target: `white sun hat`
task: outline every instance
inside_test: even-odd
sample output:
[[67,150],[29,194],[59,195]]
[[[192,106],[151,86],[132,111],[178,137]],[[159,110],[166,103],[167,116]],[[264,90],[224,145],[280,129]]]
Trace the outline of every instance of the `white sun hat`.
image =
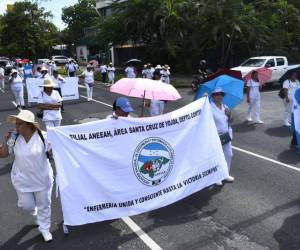
[[19,73],[18,72],[16,69],[12,69],[11,71],[11,75],[15,73]]
[[39,86],[42,87],[49,87],[47,88],[55,87],[54,82],[53,84],[52,80],[48,79],[45,79],[43,85]]
[[7,122],[12,124],[16,124],[16,120],[19,119],[23,121],[31,123],[38,129],[40,129],[39,123],[37,122],[36,122],[34,113],[28,110],[21,110],[18,115],[11,115],[7,117]]

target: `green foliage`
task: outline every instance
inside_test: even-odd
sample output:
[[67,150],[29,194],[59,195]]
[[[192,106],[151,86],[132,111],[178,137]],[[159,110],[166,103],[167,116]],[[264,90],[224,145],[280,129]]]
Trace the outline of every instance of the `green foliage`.
[[56,44],[57,40],[57,28],[52,24],[51,19],[52,17],[50,12],[46,12],[44,8],[40,8],[37,3],[26,0],[22,2],[17,2],[14,4],[13,11],[9,11],[1,17],[1,26],[0,31],[1,47],[0,49],[2,54],[12,57],[18,56],[24,58],[36,59],[38,57],[43,57],[50,56],[52,50],[52,46]]
[[100,45],[104,48],[109,44],[124,44],[130,42],[135,46],[142,45],[148,48],[148,59],[155,63],[168,62],[174,66],[185,71],[191,68],[191,64],[206,56],[212,55],[217,65],[224,66],[232,64],[234,58],[241,59],[249,56],[275,54],[286,55],[293,59],[300,58],[293,50],[299,50],[300,27],[299,12],[299,1],[293,1],[279,0],[275,1],[263,0],[259,1],[233,0],[218,0],[214,1],[204,0],[168,0],[164,1],[154,0],[131,0],[114,4],[114,16],[105,19],[101,25],[98,40]]
[[[62,18],[63,22],[67,24],[67,29],[62,32],[62,37],[66,44],[73,44],[78,45],[82,39],[82,37],[88,36],[88,34],[92,29],[92,34],[95,26],[99,25],[101,19],[98,15],[95,9],[96,4],[96,0],[79,0],[75,5],[63,8],[62,13]],[[92,35],[91,38],[87,39],[84,43],[92,46],[96,43]]]

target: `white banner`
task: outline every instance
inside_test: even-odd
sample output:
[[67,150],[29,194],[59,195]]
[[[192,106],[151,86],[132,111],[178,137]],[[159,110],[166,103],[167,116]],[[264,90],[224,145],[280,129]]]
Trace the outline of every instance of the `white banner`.
[[77,77],[66,77],[65,79],[64,77],[65,83],[61,84],[61,88],[62,96],[63,100],[72,100],[79,99],[79,93],[78,84],[79,78]]
[[119,218],[138,214],[156,209],[173,203],[228,177],[228,171],[221,144],[213,119],[209,103],[206,98],[202,98],[178,110],[161,116],[146,118],[129,118],[109,119],[78,125],[49,128],[49,138],[52,144],[57,173],[57,182],[59,187],[63,213],[64,223],[68,225],[78,225]]
[[[67,100],[74,100],[79,99],[78,81],[79,81],[78,77],[68,77],[64,78],[65,81],[61,86],[62,97],[64,101]],[[28,98],[28,102],[37,102],[38,98],[38,97],[43,90],[42,86],[44,81],[44,79],[38,78],[28,78],[26,79],[26,83]]]
[[41,86],[43,85],[44,79],[36,78],[27,78],[26,81],[26,85],[28,98],[28,102],[31,103],[37,103],[38,99],[38,97],[43,90],[43,88],[39,86]]

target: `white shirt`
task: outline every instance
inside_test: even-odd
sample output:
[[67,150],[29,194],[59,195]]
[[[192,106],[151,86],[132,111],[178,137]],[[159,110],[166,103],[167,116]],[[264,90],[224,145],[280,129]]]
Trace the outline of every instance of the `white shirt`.
[[47,188],[53,181],[53,172],[49,161],[46,156],[46,151],[49,149],[47,139],[43,132],[43,134],[45,141],[45,147],[44,145],[37,131],[36,131],[27,143],[22,135],[18,136],[13,149],[13,152],[15,156],[11,173],[11,179],[13,184],[17,191],[24,192],[34,192],[41,191]]
[[110,74],[114,74],[115,71],[115,67],[110,67],[110,65],[107,69],[108,73]]
[[211,107],[216,127],[219,134],[223,134],[227,132],[229,132],[232,138],[232,131],[230,127],[229,128],[228,117],[225,113],[225,109],[229,109],[228,108],[226,105],[222,104],[222,109],[216,106],[216,105],[212,100],[211,105]]
[[[62,102],[63,100],[59,94],[58,91],[54,90],[53,90],[50,96],[49,96],[43,91],[38,98],[38,103],[43,104],[56,104]],[[60,108],[57,110],[44,110],[43,113],[43,121],[50,121],[61,120],[62,118],[61,112]]]
[[39,78],[43,79],[47,79],[52,80],[52,79],[49,73],[44,74],[46,75],[40,74]]
[[107,66],[105,65],[101,65],[100,68],[101,73],[106,73],[107,71]]
[[52,79],[54,86],[54,88],[61,88],[61,84],[65,83],[65,81],[63,77],[59,75],[58,76],[56,79],[53,75]]
[[71,64],[66,64],[66,66],[65,67],[68,72],[76,72],[77,67],[76,66],[74,63],[69,63]]
[[153,75],[153,73],[151,69],[146,69],[145,72],[145,78],[150,79],[152,79]]
[[170,72],[169,70],[162,69],[160,72],[161,76],[161,80],[166,83],[170,83],[170,78],[169,80]]
[[[119,117],[114,111],[113,113],[107,116],[106,119],[115,119]],[[129,113],[127,117],[127,118],[131,118],[132,117]]]
[[251,79],[247,81],[247,85],[246,86],[250,88],[250,92],[249,94],[250,98],[252,98],[260,96],[260,90],[259,92],[260,83],[255,81],[252,79]]
[[84,70],[86,71],[83,72],[84,78],[85,83],[93,83],[94,81],[94,73],[91,69],[91,71]]
[[[15,79],[14,77],[11,83],[11,86],[23,86],[23,79],[18,73]],[[8,79],[10,80],[13,78],[11,77]]]
[[288,91],[288,96],[290,99],[294,99],[293,98],[295,94],[295,92],[300,85],[299,81],[297,80],[293,82],[293,81],[286,79],[288,80],[285,80],[283,84],[283,88],[287,89]]
[[127,73],[127,78],[135,78],[136,76],[135,72],[133,67],[129,67],[129,66],[125,69],[126,75]]

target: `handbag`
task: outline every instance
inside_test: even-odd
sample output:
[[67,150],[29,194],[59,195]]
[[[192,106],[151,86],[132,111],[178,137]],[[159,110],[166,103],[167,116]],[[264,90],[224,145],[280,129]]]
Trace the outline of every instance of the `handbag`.
[[232,140],[230,136],[229,132],[225,132],[227,133],[224,133],[220,135],[219,134],[220,140],[222,145],[224,145],[228,143]]

